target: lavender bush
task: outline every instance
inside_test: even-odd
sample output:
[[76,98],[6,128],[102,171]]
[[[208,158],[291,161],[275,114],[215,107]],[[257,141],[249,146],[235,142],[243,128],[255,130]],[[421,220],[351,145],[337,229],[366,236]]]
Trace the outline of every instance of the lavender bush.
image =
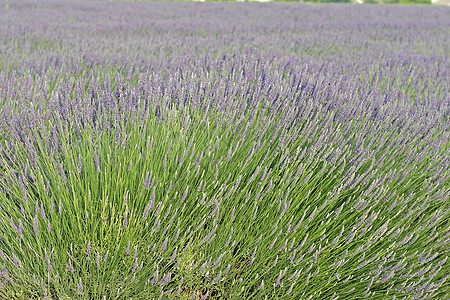
[[448,8],[222,3],[11,2],[8,10],[0,8],[0,289],[1,299],[419,299],[449,299],[450,115],[448,45]]

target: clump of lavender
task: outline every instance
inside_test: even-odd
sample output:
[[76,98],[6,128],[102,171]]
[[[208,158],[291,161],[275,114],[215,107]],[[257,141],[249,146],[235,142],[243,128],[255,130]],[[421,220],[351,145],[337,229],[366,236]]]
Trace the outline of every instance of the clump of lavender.
[[447,33],[445,10],[431,8],[338,6],[315,6],[275,4],[269,8],[247,4],[219,4],[204,12],[190,4],[154,3],[47,3],[46,7],[23,1],[0,9],[0,35],[4,41],[0,69],[0,293],[4,299],[42,298],[113,299],[191,298],[198,299],[281,299],[404,298],[427,299],[448,298],[448,264],[450,176],[450,103],[448,88],[440,78],[448,78],[448,61],[443,41]]

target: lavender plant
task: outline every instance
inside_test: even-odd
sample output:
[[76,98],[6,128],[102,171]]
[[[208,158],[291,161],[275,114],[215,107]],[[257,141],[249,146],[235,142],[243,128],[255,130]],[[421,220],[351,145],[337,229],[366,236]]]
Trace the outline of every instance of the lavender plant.
[[449,277],[450,108],[447,46],[445,42],[449,26],[446,8],[327,6],[275,4],[269,6],[246,3],[147,3],[21,2],[0,9],[0,199],[0,298],[5,299],[227,299],[444,299],[449,297]]

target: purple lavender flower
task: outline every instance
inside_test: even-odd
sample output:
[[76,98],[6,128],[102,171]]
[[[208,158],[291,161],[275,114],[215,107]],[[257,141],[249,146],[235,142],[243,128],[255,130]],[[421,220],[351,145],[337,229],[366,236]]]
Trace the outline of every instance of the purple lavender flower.
[[13,229],[16,231],[18,230],[18,228],[14,223],[13,219],[11,216],[11,221]]
[[23,237],[24,237],[22,232],[23,226],[21,219],[19,219],[19,223],[18,226],[17,231],[21,239],[23,239]]
[[163,242],[161,248],[161,253],[164,253],[167,247],[168,239],[168,237],[166,237]]
[[98,268],[100,267],[101,259],[100,254],[101,253],[97,252],[96,260],[95,261]]
[[33,228],[36,238],[38,235],[38,217],[36,214],[35,217],[33,219]]
[[175,260],[177,256],[177,247],[176,247],[173,252],[170,259],[172,262],[175,261]]
[[159,275],[158,268],[157,268],[154,273],[153,277],[151,281],[152,286],[153,285],[157,284],[157,283],[159,280]]
[[128,241],[127,247],[125,252],[125,256],[128,256],[130,251],[130,241]]
[[24,201],[27,205],[28,201],[27,194],[25,186],[21,180],[20,182],[22,191],[23,199],[24,197]]
[[71,259],[69,259],[69,269],[71,273],[75,273],[73,272],[75,271],[73,266],[72,263]]
[[161,282],[161,286],[163,286],[169,283],[171,279],[172,275],[172,273],[170,272],[165,276],[164,276]]
[[106,262],[109,254],[109,250],[108,249],[103,260],[104,261]]
[[60,166],[60,170],[62,182],[64,185],[67,184],[67,180],[63,166],[63,162],[61,162]]
[[188,194],[188,192],[189,186],[187,186],[182,196],[181,201],[182,202],[184,202]]
[[78,159],[78,173],[81,173],[82,171],[82,167],[83,167],[81,158],[81,154],[79,154]]
[[90,258],[91,250],[91,244],[90,239],[87,245],[86,251],[87,255],[87,258],[86,258],[89,262]]
[[[160,202],[156,209],[154,213],[154,215],[156,218],[159,214],[162,206],[162,202]],[[166,216],[165,214],[164,218],[165,220],[168,214],[166,212]],[[169,206],[168,212],[170,212],[170,210],[171,206]]]
[[79,278],[79,282],[77,286],[77,294],[79,295],[83,295],[84,292],[83,291],[84,287],[83,289],[83,286],[81,278]]
[[97,172],[100,172],[100,167],[99,158],[98,156],[97,149],[95,149],[94,154],[94,158],[93,158],[95,165],[97,169]]
[[43,203],[41,203],[40,210],[42,219],[45,220],[46,217],[45,212],[43,207]]
[[50,183],[48,180],[47,183],[45,187],[45,192],[48,197],[49,191]]
[[47,251],[48,250],[44,249],[44,253],[45,253],[44,257],[47,263],[48,268],[50,272],[54,272],[54,270],[50,261],[50,259],[47,253]]
[[151,174],[148,172],[147,171],[143,185],[143,189],[148,190],[150,187]]
[[19,262],[15,254],[16,253],[12,253],[13,260],[13,264],[18,268],[19,268]]
[[138,266],[138,258],[135,258],[135,260],[132,270],[132,272],[135,272],[137,270]]
[[53,196],[51,198],[50,209],[52,215],[54,210],[54,205]]
[[154,205],[156,196],[155,193],[155,188],[156,188],[154,185],[152,192],[149,203],[151,204],[150,209],[153,210]]

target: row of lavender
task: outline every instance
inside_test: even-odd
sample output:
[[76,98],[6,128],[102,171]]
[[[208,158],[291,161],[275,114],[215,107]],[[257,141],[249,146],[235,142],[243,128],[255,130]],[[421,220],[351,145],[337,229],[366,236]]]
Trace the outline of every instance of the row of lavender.
[[382,297],[448,298],[448,270],[450,158],[450,108],[446,36],[449,26],[445,8],[326,6],[274,4],[218,3],[106,3],[14,2],[8,11],[3,10],[0,29],[0,179],[0,261],[1,265],[0,294],[5,298],[46,298],[117,299],[185,296],[191,298],[309,298]]

